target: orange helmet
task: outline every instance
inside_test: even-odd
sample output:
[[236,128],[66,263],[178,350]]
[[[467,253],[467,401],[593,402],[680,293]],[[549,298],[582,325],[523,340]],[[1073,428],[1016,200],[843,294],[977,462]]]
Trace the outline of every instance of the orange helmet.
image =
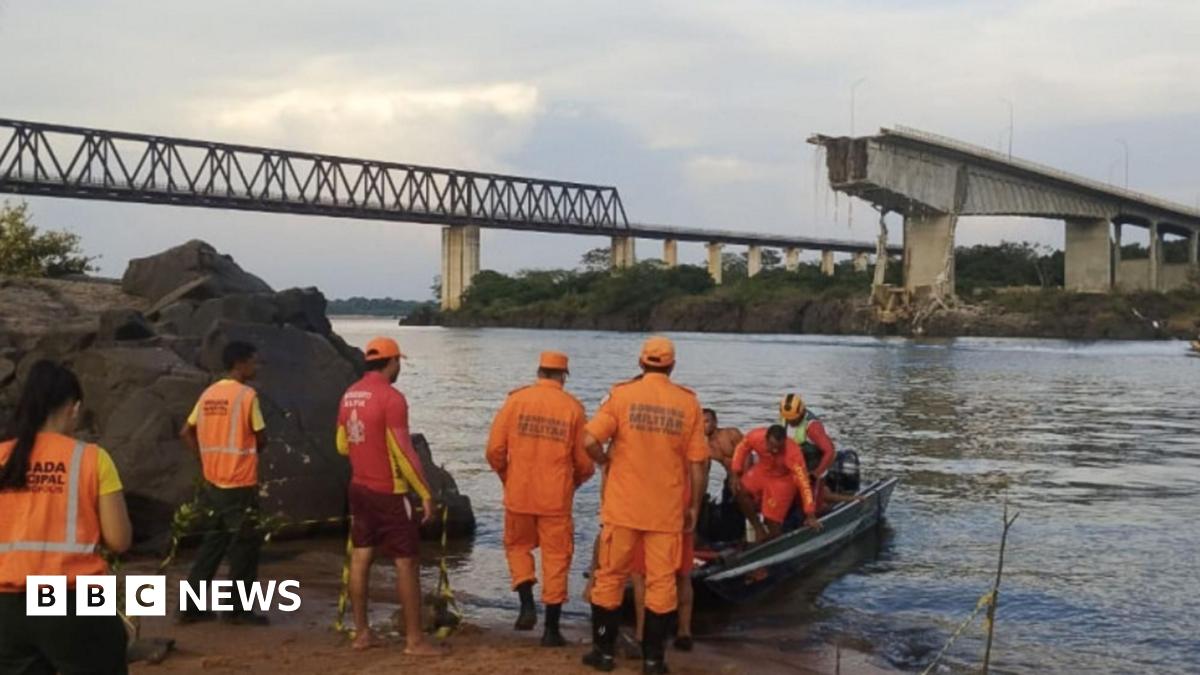
[[795,393],[789,393],[783,397],[780,403],[780,417],[788,423],[797,421],[805,414],[805,405],[800,395]]

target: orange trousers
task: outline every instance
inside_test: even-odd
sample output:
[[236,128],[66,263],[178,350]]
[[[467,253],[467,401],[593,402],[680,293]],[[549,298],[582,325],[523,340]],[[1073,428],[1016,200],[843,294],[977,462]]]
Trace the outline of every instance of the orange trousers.
[[680,566],[682,551],[682,533],[644,531],[605,524],[600,534],[598,563],[591,598],[593,604],[612,610],[619,608],[623,601],[625,588],[639,545],[644,551],[645,560],[646,594],[645,607],[658,614],[666,614],[675,611],[678,605],[676,575]]
[[543,580],[542,599],[545,604],[564,604],[568,596],[568,580],[574,548],[573,522],[571,515],[557,516],[543,516],[505,512],[504,542],[514,590],[523,583],[537,580],[533,549],[541,548]]

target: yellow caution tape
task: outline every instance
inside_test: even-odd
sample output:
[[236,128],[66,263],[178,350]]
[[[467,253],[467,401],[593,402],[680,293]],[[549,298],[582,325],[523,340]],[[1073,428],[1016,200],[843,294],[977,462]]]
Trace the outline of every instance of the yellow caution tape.
[[439,639],[447,639],[461,623],[463,617],[451,587],[446,559],[448,536],[448,506],[443,506],[442,515],[441,555],[439,563],[439,578],[434,597],[439,598],[443,601],[447,616],[443,617],[437,615],[442,621],[442,625],[438,626],[435,619],[436,635]]
[[339,633],[345,633],[354,638],[354,630],[345,625],[345,616],[347,607],[349,603],[349,594],[350,572],[352,552],[352,538],[348,533],[346,542],[345,553],[341,576],[341,585],[337,605],[337,614],[332,628]]
[[[988,607],[994,602],[995,596],[995,591],[993,590],[986,593],[980,597],[972,613],[962,622],[930,663],[921,673],[921,675],[927,675],[932,672],[948,650],[968,626],[975,620],[979,613]],[[986,616],[985,618],[985,628],[986,626]]]

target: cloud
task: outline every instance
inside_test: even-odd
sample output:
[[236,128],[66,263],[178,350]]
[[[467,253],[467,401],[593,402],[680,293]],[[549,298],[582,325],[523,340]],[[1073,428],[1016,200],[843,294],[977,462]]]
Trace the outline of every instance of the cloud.
[[700,155],[688,159],[685,165],[685,172],[689,181],[700,185],[718,183],[744,182],[763,177],[764,170],[740,158],[727,156]]

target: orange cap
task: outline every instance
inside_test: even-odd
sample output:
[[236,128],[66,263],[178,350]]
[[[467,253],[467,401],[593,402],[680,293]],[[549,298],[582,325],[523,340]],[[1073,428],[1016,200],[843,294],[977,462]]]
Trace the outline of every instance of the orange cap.
[[568,356],[564,353],[556,351],[544,351],[540,354],[539,363],[539,368],[554,370],[560,370],[569,372],[568,362]]
[[367,344],[365,351],[365,358],[369,361],[388,359],[392,358],[403,357],[399,344],[393,339],[386,337],[376,337]]
[[673,365],[675,360],[675,350],[672,341],[665,337],[655,336],[647,339],[643,345],[640,357],[640,364],[658,367],[667,367]]

